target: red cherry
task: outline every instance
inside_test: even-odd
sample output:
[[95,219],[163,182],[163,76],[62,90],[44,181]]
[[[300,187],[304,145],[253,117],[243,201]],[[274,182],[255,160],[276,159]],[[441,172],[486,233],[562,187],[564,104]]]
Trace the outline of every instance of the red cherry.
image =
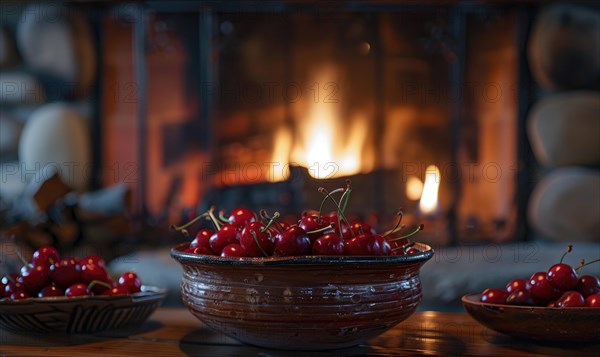
[[236,226],[230,224],[226,224],[221,227],[219,231],[215,232],[209,239],[209,245],[214,254],[220,255],[224,247],[227,245],[235,243],[239,243],[240,232]]
[[49,266],[59,261],[59,253],[57,249],[51,246],[42,246],[33,253],[32,260],[32,264],[35,266],[40,265]]
[[510,293],[505,300],[506,304],[513,305],[519,305],[532,306],[536,305],[536,301],[532,298],[531,294],[528,290],[522,289],[520,290],[515,290]]
[[585,300],[585,306],[588,307],[596,308],[600,308],[600,294],[591,294],[593,295],[589,295]]
[[372,256],[391,255],[391,249],[389,244],[385,238],[380,235],[375,235],[363,233],[345,242],[345,255],[356,256]]
[[4,298],[7,296],[5,291],[7,283],[6,285],[4,282],[0,281],[0,301],[3,297]]
[[532,297],[539,300],[544,301],[549,301],[555,299],[561,295],[561,291],[557,289],[550,284],[547,279],[547,274],[544,272],[537,272],[531,276],[528,282],[527,288],[530,292]]
[[106,296],[127,295],[130,295],[129,290],[126,288],[122,286],[116,286],[110,289],[106,289],[101,295]]
[[223,248],[223,250],[221,254],[221,257],[242,257],[246,256],[244,250],[241,245],[237,244],[233,243],[235,244],[230,244]]
[[334,228],[326,229],[326,227],[330,226],[329,219],[324,216],[319,216],[318,214],[310,215],[307,214],[302,217],[298,224],[298,226],[307,232],[308,236],[312,243],[325,234],[332,232]]
[[550,302],[546,305],[546,307],[550,307],[554,308],[558,307],[557,302],[558,301],[554,300]]
[[204,247],[210,249],[209,243],[210,237],[215,233],[212,229],[204,228],[199,230],[196,236],[192,241],[189,246],[189,248]]
[[492,289],[488,289],[484,290],[480,298],[480,301],[485,303],[498,304],[505,304],[508,294],[506,291],[494,288],[490,288]]
[[78,283],[77,283],[68,287],[65,292],[65,296],[70,297],[89,296],[93,295],[92,291],[90,290],[86,284]]
[[30,295],[23,291],[17,291],[10,294],[10,299],[13,300],[18,300],[30,298]]
[[312,245],[312,253],[315,255],[344,255],[344,242],[342,238],[338,235],[334,233],[327,233],[318,238]]
[[45,297],[52,297],[63,296],[65,295],[65,291],[61,288],[53,284],[47,286],[40,290],[39,294],[38,292],[38,297],[42,298]]
[[600,282],[597,277],[590,275],[582,275],[579,279],[575,289],[579,292],[585,297],[595,294],[600,294]]
[[343,224],[341,227],[342,234],[342,238],[347,240],[364,233],[365,234],[372,234],[370,235],[376,234],[375,229],[368,224],[359,220],[354,220],[356,221],[351,222],[349,228],[347,225]]
[[250,222],[243,229],[240,236],[239,243],[247,257],[263,257],[272,255],[275,248],[275,235],[278,233],[273,233],[273,231],[266,229],[266,225],[260,222]]
[[413,254],[421,252],[419,250],[413,247],[409,247],[408,250],[407,248],[405,254],[410,255],[408,254]]
[[578,282],[576,271],[569,265],[563,263],[559,263],[554,265],[548,270],[547,275],[547,279],[550,284],[556,288],[565,291],[574,289]]
[[84,264],[92,264],[100,266],[106,268],[106,264],[104,260],[100,256],[96,255],[90,255],[85,257],[79,261],[80,265],[83,267]]
[[309,255],[312,248],[311,242],[306,232],[298,226],[293,226],[275,236],[275,246],[273,254],[275,256],[290,256]]
[[505,288],[506,290],[509,294],[515,291],[524,290],[528,289],[527,288],[527,280],[523,279],[516,279],[512,280],[507,284]]
[[141,289],[142,283],[141,281],[138,277],[136,273],[130,272],[126,272],[121,275],[118,280],[117,286],[121,286],[126,288],[130,293],[136,293],[140,291]]
[[236,208],[232,210],[228,219],[230,224],[236,227],[242,227],[248,223],[257,221],[258,219],[256,214],[252,211],[246,208],[240,207],[242,208]]
[[26,292],[31,295],[35,295],[44,287],[50,283],[49,271],[49,267],[46,265],[38,265],[33,268],[29,270],[22,274],[17,280],[17,282],[21,283],[25,289]]
[[81,267],[78,261],[73,258],[68,257],[60,259],[56,264],[50,266],[49,276],[52,281],[58,285],[64,288],[68,287],[74,284],[79,281],[81,273]]
[[[83,283],[88,285],[94,281],[98,281],[103,282],[111,286],[112,284],[112,280],[108,274],[105,267],[92,263],[88,263],[81,266],[81,272],[80,279]],[[109,288],[103,284],[95,284],[91,289],[93,293],[97,294],[101,293]]]
[[583,296],[578,292],[574,291],[566,291],[557,301],[557,306],[560,307],[581,307],[585,306],[585,300]]
[[26,289],[21,282],[17,282],[9,281],[6,285],[5,288],[5,296],[9,296],[15,292],[24,291],[25,293]]
[[184,250],[184,252],[189,253],[201,255],[214,255],[214,254],[211,249],[207,247],[197,246],[199,247],[192,248],[188,248]]

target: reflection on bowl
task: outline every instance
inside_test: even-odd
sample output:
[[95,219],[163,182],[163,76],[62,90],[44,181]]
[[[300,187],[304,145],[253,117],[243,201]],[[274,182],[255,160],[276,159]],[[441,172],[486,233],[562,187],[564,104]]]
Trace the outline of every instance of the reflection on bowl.
[[197,255],[182,252],[186,244],[179,245],[171,250],[171,254],[183,267],[184,271],[181,284],[182,298],[192,313],[207,325],[242,342],[263,347],[298,350],[332,349],[352,346],[381,334],[407,318],[414,312],[421,300],[420,267],[434,255],[431,247],[418,243],[414,246],[422,251],[413,255],[374,257],[336,257],[224,258],[215,256]]
[[148,286],[142,286],[142,291],[131,295],[109,296],[62,297],[33,298],[13,301],[6,299],[0,301],[0,328],[19,333],[39,332],[44,333],[91,333],[142,324],[160,305],[166,294],[166,290]]
[[462,302],[465,309],[473,318],[485,326],[498,332],[514,337],[553,342],[564,342],[568,341],[581,342],[598,342],[600,337],[600,309],[594,308],[569,308],[503,305],[499,304],[492,304],[480,302],[480,294],[469,294],[462,297]]

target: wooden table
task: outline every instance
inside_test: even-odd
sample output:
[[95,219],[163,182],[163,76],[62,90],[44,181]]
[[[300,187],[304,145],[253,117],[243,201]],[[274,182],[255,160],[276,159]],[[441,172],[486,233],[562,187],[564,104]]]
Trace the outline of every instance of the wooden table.
[[560,345],[544,345],[520,341],[496,333],[484,327],[465,314],[458,313],[418,312],[402,323],[384,334],[356,347],[326,352],[297,352],[270,350],[244,345],[206,327],[186,310],[181,308],[162,308],[156,311],[145,324],[138,328],[90,335],[50,336],[19,336],[0,330],[0,356],[95,356],[99,355],[120,356],[183,356],[187,355],[202,356],[403,356],[425,355],[442,356],[573,356],[579,357],[600,355],[600,344],[580,346],[576,344]]

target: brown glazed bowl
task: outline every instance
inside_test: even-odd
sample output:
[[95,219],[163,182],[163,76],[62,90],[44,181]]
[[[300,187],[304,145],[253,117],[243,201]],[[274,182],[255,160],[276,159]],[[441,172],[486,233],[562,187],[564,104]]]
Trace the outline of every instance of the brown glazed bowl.
[[599,342],[600,334],[600,308],[569,308],[507,305],[480,302],[480,294],[468,294],[462,297],[462,302],[465,309],[473,318],[488,328],[513,337],[534,340],[550,342]]
[[244,343],[269,348],[296,350],[318,350],[342,348],[355,345],[381,334],[407,318],[414,312],[421,300],[420,267],[433,256],[433,250],[427,245],[418,243],[414,246],[422,252],[410,255],[373,257],[319,256],[254,258],[232,258],[184,253],[187,243],[173,248],[171,254],[183,267],[181,290],[183,301],[194,315],[207,325]]

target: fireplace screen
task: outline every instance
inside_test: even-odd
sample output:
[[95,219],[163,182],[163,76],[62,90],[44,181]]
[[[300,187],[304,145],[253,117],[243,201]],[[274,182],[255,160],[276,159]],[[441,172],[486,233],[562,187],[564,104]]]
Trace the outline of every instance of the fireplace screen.
[[[350,178],[354,190],[349,210],[381,226],[388,226],[401,207],[408,224],[425,223],[424,239],[435,245],[480,240],[503,241],[517,236],[520,125],[518,79],[522,47],[518,40],[524,21],[519,9],[397,5],[381,10],[376,7],[313,9],[290,5],[281,8],[248,9],[146,8],[134,11],[143,21],[129,21],[117,12],[102,23],[109,54],[103,64],[106,88],[114,95],[105,95],[104,170],[114,170],[114,162],[132,162],[140,210],[154,220],[173,220],[214,204],[227,210],[240,205],[291,214],[318,207],[322,197],[317,187],[340,187]],[[105,183],[112,183],[116,175],[104,175]],[[136,100],[123,100],[129,95]]]

